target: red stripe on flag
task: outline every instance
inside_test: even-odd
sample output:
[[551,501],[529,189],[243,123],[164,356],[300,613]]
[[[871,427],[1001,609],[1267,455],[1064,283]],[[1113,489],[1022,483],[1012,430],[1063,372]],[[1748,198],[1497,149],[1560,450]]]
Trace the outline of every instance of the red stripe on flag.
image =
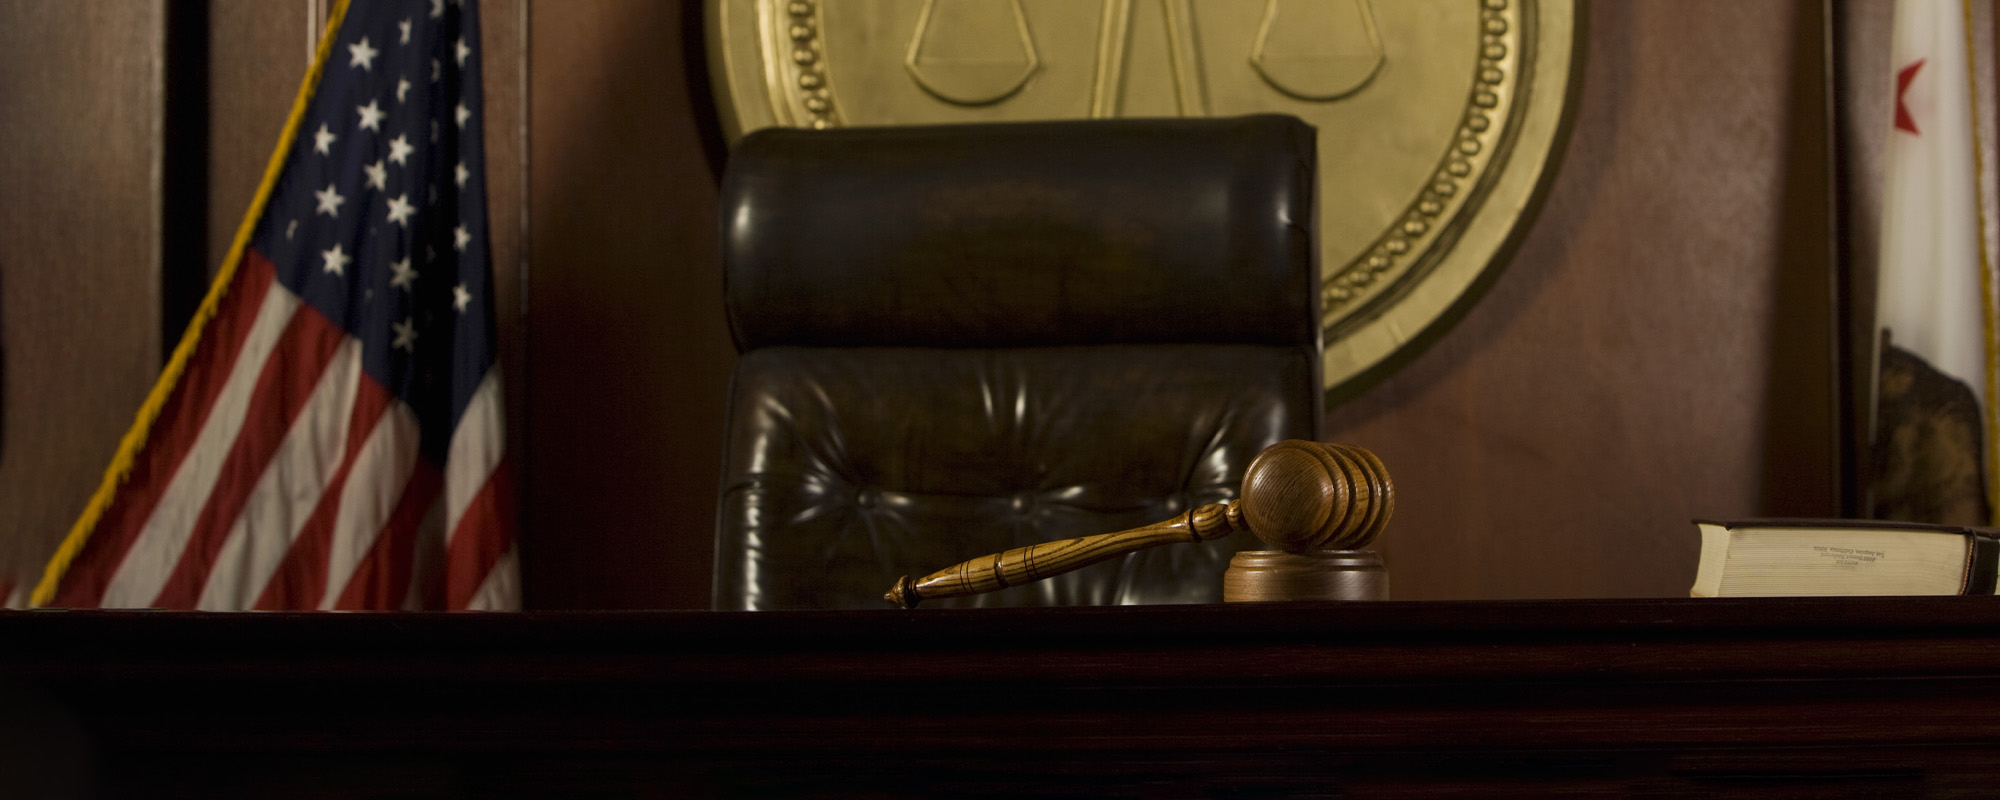
[[409,590],[415,553],[424,519],[436,504],[442,489],[443,477],[441,471],[427,460],[420,458],[399,502],[368,554],[356,568],[353,576],[334,605],[337,610],[391,610],[400,608]]
[[393,399],[386,387],[365,374],[359,379],[348,431],[348,442],[343,460],[325,488],[311,515],[262,592],[254,607],[259,610],[315,609],[324,593],[334,525],[340,509],[342,492],[363,446],[382,420]]
[[150,428],[145,446],[140,450],[112,502],[105,509],[58,586],[50,605],[65,607],[95,607],[101,604],[105,591],[202,430],[220,392],[226,383],[274,280],[275,270],[270,262],[253,251],[247,251],[216,314],[204,326],[201,340],[192,352],[180,378]]
[[245,421],[218,474],[216,484],[193,527],[187,545],[153,605],[162,608],[190,609],[197,603],[219,553],[245,505],[347,334],[312,306],[302,305],[292,318],[266,362],[247,409]]
[[446,558],[446,608],[453,610],[465,609],[486,580],[493,567],[513,544],[516,494],[512,473],[512,457],[504,454],[483,486],[467,507],[450,537]]

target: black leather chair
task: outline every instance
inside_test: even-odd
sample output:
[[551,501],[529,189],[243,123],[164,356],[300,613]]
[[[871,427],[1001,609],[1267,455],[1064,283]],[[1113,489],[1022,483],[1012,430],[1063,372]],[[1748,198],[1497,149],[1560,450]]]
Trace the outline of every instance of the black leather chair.
[[[1285,438],[1317,439],[1321,393],[1313,130],[1289,116],[1230,119],[1086,121],[752,133],[735,150],[723,183],[720,216],[728,318],[741,355],[733,377],[716,551],[715,606],[724,609],[887,607],[881,596],[901,574],[920,576],[965,559],[1036,542],[1122,530],[1235,496],[1245,465],[1266,445]],[[1251,540],[1239,539],[1152,549],[1041,582],[936,606],[1217,602],[1227,559]]]

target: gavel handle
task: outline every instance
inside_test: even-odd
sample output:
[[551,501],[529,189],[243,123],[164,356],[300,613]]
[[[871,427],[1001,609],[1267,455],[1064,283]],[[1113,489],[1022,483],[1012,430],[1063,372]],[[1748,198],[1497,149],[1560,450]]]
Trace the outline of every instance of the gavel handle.
[[1130,530],[1038,544],[976,558],[941,570],[916,581],[904,575],[884,597],[890,602],[911,610],[924,600],[972,595],[1040,580],[1139,550],[1171,543],[1209,541],[1246,529],[1236,500],[1225,504],[1209,504],[1187,511],[1169,520]]

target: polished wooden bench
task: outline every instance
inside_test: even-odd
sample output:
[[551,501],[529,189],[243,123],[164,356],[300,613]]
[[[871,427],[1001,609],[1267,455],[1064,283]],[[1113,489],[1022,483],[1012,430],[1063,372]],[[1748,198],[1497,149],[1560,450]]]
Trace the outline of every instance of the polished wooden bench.
[[487,796],[609,793],[618,796],[1026,796],[1265,797],[1400,794],[1547,794],[1577,789],[1643,795],[1990,795],[2000,775],[2000,601],[1993,598],[1818,598],[1334,604],[788,613],[533,613],[518,615],[214,615],[156,612],[0,612],[0,694],[14,730],[70,731],[103,784],[125,794]]

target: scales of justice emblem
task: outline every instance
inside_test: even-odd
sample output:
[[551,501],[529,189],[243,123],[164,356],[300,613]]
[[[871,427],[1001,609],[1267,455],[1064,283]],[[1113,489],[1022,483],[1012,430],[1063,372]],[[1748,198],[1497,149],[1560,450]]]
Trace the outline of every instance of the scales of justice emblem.
[[[973,106],[1000,102],[1024,87],[1041,62],[1020,0],[925,0],[908,44],[904,65],[917,84],[944,102]],[[1266,0],[1248,61],[1273,89],[1303,100],[1333,101],[1360,89],[1378,72],[1385,59],[1369,0]],[[1127,44],[1134,39],[1133,0],[1111,0],[1102,4],[1090,116],[1118,116],[1124,94]],[[1207,104],[1197,66],[1198,52],[1187,4],[1170,2],[1160,7],[1174,103],[1171,110],[1182,116],[1206,114]]]
[[706,19],[710,70],[725,134],[732,141],[754,128],[961,123],[1078,118],[1227,116],[1284,112],[1318,129],[1324,373],[1332,401],[1353,395],[1401,364],[1455,319],[1497,275],[1548,183],[1576,88],[1577,0],[940,0],[708,0]]

